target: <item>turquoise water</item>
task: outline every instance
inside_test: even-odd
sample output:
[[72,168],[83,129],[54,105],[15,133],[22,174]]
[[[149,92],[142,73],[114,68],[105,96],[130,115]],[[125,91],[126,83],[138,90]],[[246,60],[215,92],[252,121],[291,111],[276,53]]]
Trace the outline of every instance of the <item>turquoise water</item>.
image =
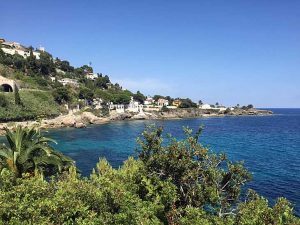
[[[252,188],[269,199],[271,203],[279,196],[283,196],[289,199],[294,205],[297,214],[300,215],[300,109],[272,109],[277,114],[272,116],[250,117],[240,117],[206,118],[162,121],[155,121],[159,125],[163,125],[166,131],[179,138],[183,137],[182,126],[188,126],[195,129],[202,124],[205,126],[200,142],[205,145],[209,145],[215,152],[225,151],[231,160],[245,160],[245,165],[253,174],[253,180],[247,186],[247,188]],[[47,135],[57,140],[58,142],[57,148],[77,161],[76,163],[83,175],[87,176],[95,165],[100,157],[106,157],[115,169],[131,155],[135,155],[136,143],[136,137],[140,135],[148,121],[123,121],[95,126],[91,126],[85,129],[63,129],[50,131]]]

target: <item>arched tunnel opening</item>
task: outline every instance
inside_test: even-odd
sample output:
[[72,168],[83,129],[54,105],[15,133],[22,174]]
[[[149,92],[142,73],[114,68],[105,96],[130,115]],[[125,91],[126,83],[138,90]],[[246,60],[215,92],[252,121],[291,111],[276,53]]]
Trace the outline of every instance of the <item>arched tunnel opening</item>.
[[13,88],[8,84],[2,84],[1,87],[0,86],[2,92],[13,92]]

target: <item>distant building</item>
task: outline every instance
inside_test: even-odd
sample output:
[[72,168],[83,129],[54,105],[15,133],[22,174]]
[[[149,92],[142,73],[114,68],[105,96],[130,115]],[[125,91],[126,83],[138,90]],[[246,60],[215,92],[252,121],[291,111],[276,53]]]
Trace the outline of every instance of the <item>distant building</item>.
[[6,41],[4,40],[6,39],[0,38],[0,39],[0,44]]
[[203,104],[198,107],[201,109],[212,109],[211,105],[209,104]]
[[130,112],[137,112],[142,111],[143,107],[143,105],[139,104],[139,102],[133,100],[133,97],[131,97],[131,99],[127,109],[126,110]]
[[124,113],[125,111],[125,106],[123,104],[119,104],[115,106],[116,112],[119,113]]
[[74,86],[77,87],[79,86],[78,81],[74,79],[67,78],[63,78],[63,79],[57,81],[63,84],[63,86],[68,85]]
[[100,98],[97,98],[93,99],[93,106],[96,108],[94,109],[99,109],[104,108],[102,106],[103,100]]
[[165,99],[161,98],[159,100],[158,98],[157,104],[159,107],[168,106],[169,105],[169,101]]
[[177,99],[173,101],[172,105],[178,108],[181,104],[183,102],[181,100]]
[[[26,57],[30,56],[30,49],[24,46],[19,43],[15,42],[7,42],[3,39],[1,39],[5,41],[1,42],[1,49],[2,49],[4,53],[12,55],[18,54],[25,58],[28,58]],[[40,59],[40,53],[39,51],[44,51],[46,50],[42,47],[40,47],[38,51],[33,51],[33,55],[38,59]]]
[[152,97],[148,96],[144,102],[144,105],[150,105],[154,104],[155,101],[154,100]]
[[94,80],[97,78],[98,78],[98,74],[96,73],[87,73],[86,75],[87,79]]

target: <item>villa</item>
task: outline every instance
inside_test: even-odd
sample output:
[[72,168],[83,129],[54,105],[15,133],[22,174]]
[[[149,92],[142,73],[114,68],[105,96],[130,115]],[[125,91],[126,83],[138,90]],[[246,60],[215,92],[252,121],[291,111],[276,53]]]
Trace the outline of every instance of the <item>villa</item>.
[[154,100],[152,97],[148,96],[146,100],[144,101],[144,105],[150,105],[154,104],[155,101]]
[[86,75],[87,79],[94,80],[97,78],[98,78],[98,74],[96,73],[87,73]]
[[159,100],[158,98],[157,104],[159,107],[168,106],[169,105],[169,101],[165,99],[161,98]]
[[131,97],[131,99],[127,109],[126,110],[126,111],[131,112],[138,112],[142,111],[143,107],[143,105],[139,104],[139,102],[133,100],[133,97]]
[[[18,54],[25,58],[27,58],[29,55],[30,57],[30,49],[24,46],[19,43],[15,42],[7,42],[3,39],[1,39],[1,49],[2,49],[4,53],[12,55]],[[39,51],[33,51],[33,55],[38,59],[40,59],[40,52],[44,52],[45,50],[42,46],[41,48],[40,46]]]

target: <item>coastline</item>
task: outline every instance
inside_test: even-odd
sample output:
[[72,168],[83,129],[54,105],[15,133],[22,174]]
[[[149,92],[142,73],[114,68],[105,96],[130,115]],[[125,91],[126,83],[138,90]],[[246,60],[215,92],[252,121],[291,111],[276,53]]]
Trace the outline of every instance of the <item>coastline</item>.
[[1,136],[5,134],[5,128],[12,128],[19,125],[23,127],[30,127],[34,126],[38,127],[42,129],[56,129],[68,127],[80,128],[84,128],[89,125],[95,124],[96,125],[117,121],[128,120],[126,121],[137,120],[173,120],[189,118],[205,118],[222,117],[229,116],[233,117],[238,116],[268,116],[273,115],[273,112],[269,110],[261,110],[257,109],[245,110],[234,110],[229,113],[213,111],[214,110],[205,110],[194,108],[190,108],[186,109],[177,109],[165,111],[154,111],[134,113],[127,112],[125,113],[121,113],[111,112],[109,117],[99,117],[90,112],[75,112],[69,111],[69,113],[65,115],[61,115],[55,118],[47,119],[43,119],[39,121],[34,121],[10,122],[0,123],[0,134]]

